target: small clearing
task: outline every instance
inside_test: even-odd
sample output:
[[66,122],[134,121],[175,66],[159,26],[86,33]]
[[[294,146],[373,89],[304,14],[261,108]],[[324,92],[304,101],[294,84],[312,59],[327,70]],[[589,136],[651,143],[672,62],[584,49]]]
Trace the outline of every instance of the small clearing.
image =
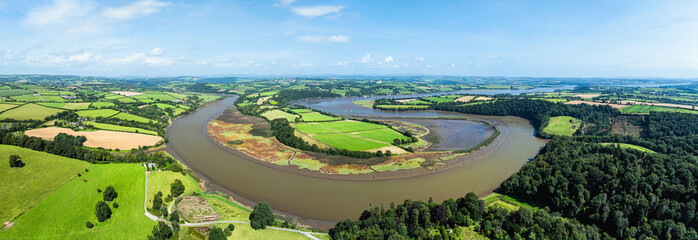
[[592,98],[600,96],[602,94],[576,94],[578,95],[574,95],[573,97],[586,98]]
[[453,101],[455,102],[468,102],[474,99],[476,97],[474,96],[465,96],[458,98]]
[[574,101],[570,101],[563,103],[566,104],[579,104],[598,105],[606,105],[610,106],[614,108],[622,108],[628,106],[626,105],[617,104],[605,103],[589,101],[585,101],[575,100]]
[[568,116],[559,116],[550,118],[548,125],[543,129],[543,132],[555,135],[572,136],[577,130],[581,124],[581,120]]

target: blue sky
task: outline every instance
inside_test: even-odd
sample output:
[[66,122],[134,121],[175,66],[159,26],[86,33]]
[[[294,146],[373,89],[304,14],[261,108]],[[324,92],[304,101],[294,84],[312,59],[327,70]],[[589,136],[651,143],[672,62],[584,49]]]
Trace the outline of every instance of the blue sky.
[[697,78],[698,72],[698,1],[307,1],[303,0],[263,1],[177,1],[155,0],[100,1],[90,0],[0,1],[0,74],[26,74],[33,73],[111,76],[246,75],[375,74],[420,74],[482,76],[617,77],[662,77]]

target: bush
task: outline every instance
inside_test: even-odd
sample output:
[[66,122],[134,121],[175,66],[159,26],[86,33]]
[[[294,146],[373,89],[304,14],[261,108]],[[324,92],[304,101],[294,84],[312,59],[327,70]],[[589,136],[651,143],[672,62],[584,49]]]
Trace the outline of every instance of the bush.
[[96,217],[97,217],[99,222],[102,222],[110,218],[112,213],[112,212],[108,205],[103,201],[99,201],[96,206],[95,213]]
[[173,199],[172,195],[168,195],[164,200],[166,202],[171,202]]
[[110,185],[111,186],[106,187],[103,193],[103,197],[104,201],[111,201],[118,197],[118,193],[115,191],[114,187]]
[[224,230],[224,234],[227,238],[228,237],[232,236],[232,232],[228,229],[227,228]]
[[102,191],[99,187],[97,190],[98,193],[101,193]]
[[86,227],[91,229],[92,228],[95,226],[89,221],[86,222]]
[[227,227],[228,230],[233,231],[234,231],[235,227],[233,224],[229,224]]
[[223,240],[227,239],[223,230],[217,227],[214,227],[210,230],[208,239],[211,240]]
[[115,202],[112,204],[113,208],[118,208],[119,207],[118,203]]
[[10,155],[9,157],[9,161],[10,167],[15,168],[20,168],[26,165],[22,162],[20,157],[17,155]]
[[81,174],[79,173],[76,174],[78,175],[76,176],[81,177]]
[[89,172],[88,168],[85,168],[85,172]]

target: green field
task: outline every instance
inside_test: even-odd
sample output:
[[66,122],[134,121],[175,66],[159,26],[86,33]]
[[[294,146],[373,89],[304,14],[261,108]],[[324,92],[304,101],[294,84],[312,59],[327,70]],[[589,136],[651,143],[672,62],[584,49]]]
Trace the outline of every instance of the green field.
[[451,98],[433,97],[427,97],[423,99],[434,102],[439,103],[451,102],[455,99]]
[[[57,188],[69,181],[77,177],[77,173],[81,173],[91,165],[88,162],[72,159],[19,147],[7,145],[0,145],[0,160],[4,163],[0,165],[0,206],[0,222],[5,222],[10,221],[40,201]],[[7,159],[14,154],[20,156],[26,165],[22,168],[10,168]]]
[[[150,233],[155,222],[144,216],[143,202],[145,194],[144,184],[144,168],[138,164],[98,164],[91,166],[90,171],[82,176],[67,183],[52,193],[37,205],[16,219],[14,226],[4,232],[0,233],[0,238],[6,239],[27,238],[62,239],[142,239]],[[117,209],[112,208],[112,217],[104,222],[98,222],[94,214],[95,204],[102,199],[102,194],[97,192],[98,188],[103,189],[112,184],[118,193],[118,198],[114,200],[120,205]],[[95,226],[91,230],[85,227],[86,220],[92,222]]]
[[0,90],[0,97],[6,97],[22,95],[33,93],[33,91],[22,89],[2,89],[4,90]]
[[360,151],[377,148],[389,145],[390,144],[385,143],[370,141],[355,136],[351,134],[326,134],[322,135],[314,135],[313,137],[318,140],[324,143],[339,149],[345,149],[355,151]]
[[321,134],[334,133],[338,133],[338,131],[330,129],[319,127],[318,128],[315,124],[309,123],[295,123],[297,124],[293,124],[296,128],[296,129],[302,133],[307,134]]
[[[117,101],[123,103],[134,103],[138,101],[130,97],[121,97],[123,98],[118,98]],[[143,102],[147,102],[145,103],[151,102],[153,101],[144,101],[146,100],[142,101]]]
[[425,160],[421,158],[417,158],[415,159],[411,159],[406,161],[396,162],[392,162],[388,164],[385,164],[373,165],[370,167],[378,172],[395,171],[405,169],[413,169],[421,167],[421,163],[425,161]]
[[581,120],[572,117],[566,116],[560,116],[556,117],[551,117],[547,126],[543,130],[543,132],[554,135],[571,136],[577,131],[581,124]]
[[43,99],[48,102],[66,102],[66,100],[59,96],[47,95],[42,95]]
[[285,118],[286,119],[290,122],[294,122],[298,115],[291,114],[281,110],[276,109],[274,110],[268,111],[263,113],[262,116],[266,117],[267,119],[272,120],[281,118]]
[[414,105],[429,105],[433,103],[422,100],[418,100],[420,99],[408,102],[403,103],[405,104]]
[[310,122],[329,121],[333,121],[340,120],[340,118],[337,118],[329,116],[316,112],[311,112],[307,113],[300,113],[300,115],[303,121]]
[[0,112],[13,108],[18,106],[19,105],[11,104],[0,104]]
[[88,109],[91,103],[87,102],[85,103],[66,103],[62,108],[66,109],[77,110],[81,110]]
[[540,207],[537,204],[526,202],[522,200],[509,196],[496,193],[491,193],[491,194],[481,199],[485,202],[485,207],[500,207],[512,211],[518,210],[520,207],[524,207],[536,210]]
[[216,95],[206,94],[202,94],[198,96],[203,99],[203,102],[208,102],[216,100],[220,98],[220,96]]
[[26,104],[19,107],[13,108],[4,112],[0,115],[0,119],[7,119],[9,118],[17,120],[42,120],[47,117],[63,111],[64,110],[47,107],[42,106],[35,104]]
[[637,150],[649,153],[656,153],[656,152],[650,149],[644,147],[631,144],[623,143],[600,143],[603,145],[609,146],[618,145],[623,148],[628,148]]
[[163,93],[148,93],[146,94],[145,94],[133,96],[131,97],[140,101],[148,101],[146,100],[155,101],[169,101],[178,99],[170,95]]
[[119,113],[120,112],[112,109],[100,109],[96,110],[84,110],[75,112],[80,116],[83,117],[88,117],[93,118],[102,117],[107,118]]
[[649,113],[654,111],[655,112],[676,112],[687,113],[698,114],[698,111],[694,110],[685,109],[679,108],[675,108],[659,106],[639,105],[631,105],[633,106],[629,106],[621,108],[621,112],[626,113]]
[[111,117],[114,118],[121,119],[123,120],[134,121],[138,122],[147,123],[151,121],[155,122],[157,121],[146,118],[142,117],[127,113],[120,113]]
[[428,105],[379,105],[375,106],[378,108],[389,109],[401,109],[418,108],[426,108],[431,107]]
[[85,122],[86,125],[91,125],[98,129],[109,130],[125,132],[141,133],[153,135],[157,135],[157,131],[148,130],[139,128],[122,126],[103,123],[93,122]]
[[358,105],[369,108],[372,108],[375,101],[373,100],[360,100],[356,101],[352,101],[353,104]]
[[154,195],[160,190],[163,194],[163,201],[170,193],[170,184],[174,182],[175,179],[179,179],[185,187],[185,192],[181,195],[187,195],[196,192],[197,188],[197,184],[186,176],[176,172],[166,171],[151,171],[148,175],[148,189],[147,193],[148,203],[148,208],[152,207],[152,202]]
[[346,120],[344,121],[324,122],[316,123],[315,126],[326,128],[334,130],[345,133],[363,131],[376,129],[387,128],[387,126],[371,123],[355,121],[350,121]]
[[41,96],[37,96],[32,93],[28,94],[17,96],[13,96],[9,98],[22,102],[42,102],[44,101],[42,97]]
[[55,108],[64,108],[62,107],[66,105],[66,103],[58,102],[60,103],[54,102],[40,102],[36,104],[38,104],[44,106]]
[[308,113],[312,112],[312,110],[306,109],[291,109],[292,112],[297,113]]
[[404,139],[409,140],[410,138],[405,136],[402,134],[392,129],[386,128],[382,129],[379,129],[359,132],[357,135],[363,137],[375,140],[389,143],[393,143],[394,139],[400,139],[400,140]]
[[114,103],[110,102],[93,102],[90,107],[95,108],[111,107],[115,105]]

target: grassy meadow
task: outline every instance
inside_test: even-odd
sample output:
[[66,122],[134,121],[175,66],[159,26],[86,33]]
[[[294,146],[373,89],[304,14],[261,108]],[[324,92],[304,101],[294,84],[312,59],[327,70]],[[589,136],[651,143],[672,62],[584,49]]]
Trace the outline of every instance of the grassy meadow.
[[566,116],[560,116],[556,117],[551,117],[547,126],[543,130],[543,132],[554,135],[571,136],[574,134],[581,125],[581,120],[572,117]]
[[0,114],[0,119],[30,120],[42,120],[47,117],[63,111],[64,110],[42,106],[36,104],[30,103],[14,108],[5,111]]
[[[10,221],[37,203],[50,194],[57,188],[69,181],[77,177],[77,173],[84,173],[85,169],[90,167],[90,164],[84,161],[73,159],[9,145],[0,145],[0,160],[2,160],[0,167],[0,211],[0,222],[5,222]],[[22,168],[10,168],[7,162],[10,155],[18,155],[26,165]]]
[[[67,183],[52,193],[37,205],[16,219],[14,226],[0,234],[1,239],[11,239],[44,238],[51,239],[142,239],[150,233],[155,222],[144,216],[143,204],[145,192],[144,186],[145,182],[144,168],[138,164],[97,164],[90,167],[90,171],[82,176]],[[112,184],[119,195],[115,200],[120,206],[115,209],[109,204],[113,212],[111,218],[102,223],[98,222],[94,214],[95,206],[98,201],[102,200],[102,194],[97,192],[97,188],[103,189]],[[91,230],[85,226],[86,221],[91,221],[95,226]]]

